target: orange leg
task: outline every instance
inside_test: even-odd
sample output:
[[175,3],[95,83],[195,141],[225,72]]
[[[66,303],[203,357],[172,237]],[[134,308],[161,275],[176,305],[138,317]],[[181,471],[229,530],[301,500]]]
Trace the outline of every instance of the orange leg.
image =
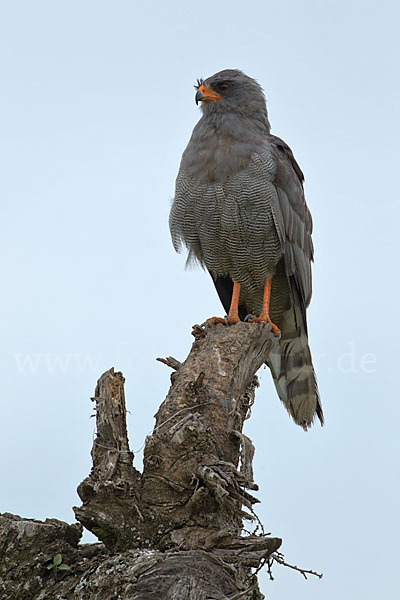
[[233,282],[233,289],[231,303],[228,315],[226,319],[221,318],[217,317],[212,317],[206,320],[205,324],[210,327],[217,323],[221,323],[231,325],[237,324],[240,320],[238,313],[238,307],[240,295],[240,286],[237,282]]
[[240,294],[240,286],[237,282],[233,282],[233,289],[231,303],[229,311],[227,320],[229,325],[237,324],[240,320],[238,313],[238,309]]
[[251,323],[260,323],[264,325],[264,327],[267,322],[271,325],[272,331],[275,337],[278,337],[281,333],[279,329],[271,320],[269,314],[269,307],[272,279],[268,277],[265,281],[263,303],[263,309],[261,315],[258,317],[253,317],[247,320]]

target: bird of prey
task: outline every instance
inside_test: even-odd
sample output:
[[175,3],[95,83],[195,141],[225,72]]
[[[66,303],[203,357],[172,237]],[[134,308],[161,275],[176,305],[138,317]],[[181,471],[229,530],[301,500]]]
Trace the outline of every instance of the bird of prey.
[[182,244],[188,249],[188,263],[197,261],[209,271],[227,315],[225,319],[214,317],[206,321],[209,326],[220,321],[232,326],[240,320],[270,325],[278,341],[268,360],[278,394],[294,421],[307,431],[317,415],[323,425],[323,415],[308,342],[306,311],[312,292],[311,263],[313,259],[312,218],[304,197],[303,174],[290,148],[282,139],[271,134],[264,94],[258,82],[238,70],[226,69],[196,83],[195,102],[201,104],[202,116],[196,125],[181,160],[170,217],[170,229],[174,247],[178,252]]

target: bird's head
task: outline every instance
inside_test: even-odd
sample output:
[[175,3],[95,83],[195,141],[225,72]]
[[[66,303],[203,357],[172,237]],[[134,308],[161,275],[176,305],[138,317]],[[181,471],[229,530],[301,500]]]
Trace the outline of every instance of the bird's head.
[[217,73],[206,79],[198,79],[197,84],[195,87],[197,91],[195,97],[196,105],[200,102],[204,115],[220,112],[223,113],[234,112],[250,118],[259,117],[262,113],[267,121],[266,103],[264,94],[262,89],[258,82],[239,70],[231,69],[227,69]]

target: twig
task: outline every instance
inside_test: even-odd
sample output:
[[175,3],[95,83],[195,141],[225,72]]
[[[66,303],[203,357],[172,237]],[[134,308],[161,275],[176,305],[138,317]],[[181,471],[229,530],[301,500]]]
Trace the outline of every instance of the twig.
[[256,535],[259,528],[261,529],[261,535],[264,536],[266,535],[265,532],[263,524],[258,516],[252,507],[250,507],[252,506],[248,507],[255,520],[257,524],[253,532],[252,531],[252,535]]
[[176,371],[180,369],[182,363],[173,357],[170,356],[166,358],[156,358],[156,360],[168,366]]
[[272,566],[274,561],[282,565],[297,571],[302,574],[305,579],[308,579],[306,574],[317,576],[320,580],[324,575],[315,571],[301,568],[290,564],[285,561],[283,556],[280,552],[275,552],[269,557],[268,562],[268,571],[271,579],[273,579],[271,571]]
[[268,573],[269,574],[269,578],[272,582],[274,579],[274,578],[272,574],[272,566],[273,560],[271,559],[266,561]]

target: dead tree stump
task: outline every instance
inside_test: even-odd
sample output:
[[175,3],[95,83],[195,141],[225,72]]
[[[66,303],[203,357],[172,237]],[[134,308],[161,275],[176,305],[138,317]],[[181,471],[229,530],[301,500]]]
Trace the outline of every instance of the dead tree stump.
[[193,331],[195,339],[190,354],[182,364],[173,358],[159,359],[174,369],[168,394],[158,411],[153,433],[146,438],[143,473],[139,473],[133,466],[127,438],[122,374],[109,370],[100,379],[95,392],[97,432],[92,451],[93,467],[91,474],[77,488],[84,505],[74,509],[77,519],[90,530],[113,552],[135,548],[177,552],[202,551],[197,560],[204,561],[204,550],[242,573],[242,579],[265,558],[280,546],[281,540],[260,535],[241,537],[243,518],[255,520],[252,506],[258,501],[248,490],[256,490],[251,465],[254,449],[252,443],[241,431],[254,399],[255,388],[258,384],[254,374],[265,361],[276,342],[269,328],[261,329],[258,325],[240,323],[232,327],[217,326],[208,331],[196,325]]
[[[70,526],[54,520],[43,523],[6,514],[0,517],[0,530],[8,542],[1,546],[0,599],[11,597],[17,600],[63,598],[107,600],[113,598],[137,600],[237,600],[258,600],[262,598],[254,572],[279,548],[282,540],[264,535],[253,510],[255,485],[252,470],[253,444],[241,431],[253,403],[257,380],[255,373],[265,361],[276,342],[269,327],[261,328],[256,324],[239,323],[233,327],[216,326],[209,330],[194,326],[193,333],[195,340],[187,359],[181,363],[171,357],[159,360],[173,369],[168,395],[157,411],[154,431],[146,438],[143,473],[134,468],[127,435],[123,375],[111,369],[99,377],[94,396],[97,432],[92,449],[93,468],[77,489],[83,505],[74,509],[77,520],[96,535],[102,544],[78,546],[79,526]],[[241,535],[244,519],[253,520],[254,526],[252,535]],[[66,566],[63,570],[53,560],[61,555]],[[37,563],[29,578],[30,567]],[[34,557],[35,549],[40,559]]]

